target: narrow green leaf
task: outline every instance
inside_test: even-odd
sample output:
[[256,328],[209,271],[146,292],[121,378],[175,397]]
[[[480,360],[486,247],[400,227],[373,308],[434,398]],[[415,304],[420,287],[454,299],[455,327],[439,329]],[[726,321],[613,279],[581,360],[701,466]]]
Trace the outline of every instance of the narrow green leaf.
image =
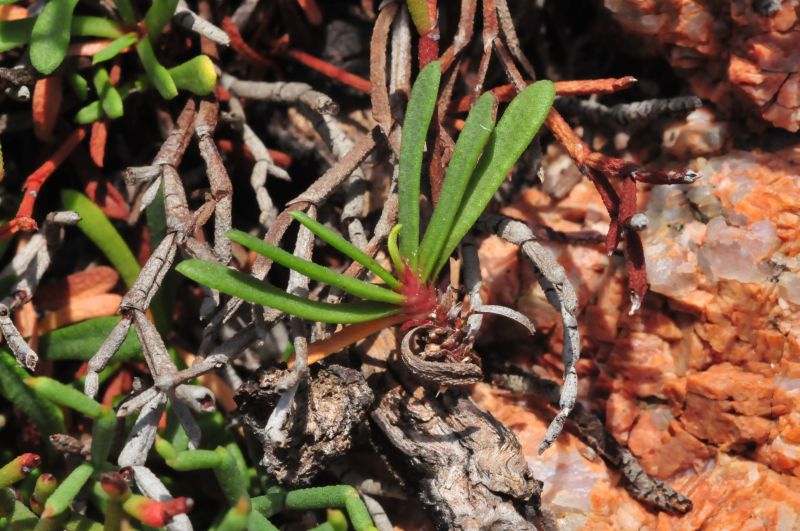
[[137,34],[134,31],[123,35],[117,38],[112,42],[92,56],[92,64],[98,64],[107,61],[115,57],[123,50],[135,44],[138,38]]
[[136,279],[140,271],[140,266],[127,245],[100,208],[90,199],[78,191],[66,189],[62,191],[61,197],[65,208],[77,212],[82,219],[78,224],[79,229],[100,248],[112,265],[116,268],[126,285],[130,287]]
[[88,97],[88,81],[75,71],[67,75],[67,81],[73,91],[76,95],[80,101],[85,101]]
[[199,96],[204,96],[212,92],[217,82],[217,74],[213,63],[209,57],[205,55],[199,55],[175,67],[169,69],[168,71],[178,89],[186,90]]
[[[54,330],[40,337],[38,351],[41,357],[48,360],[69,360],[88,361],[100,347],[112,330],[120,321],[121,317],[101,317],[88,320]],[[119,361],[129,360],[141,354],[142,349],[135,331],[131,328],[114,358]]]
[[135,25],[137,21],[135,13],[131,4],[129,0],[115,0],[114,3],[121,18],[125,24],[130,26]]
[[137,53],[147,74],[149,80],[163,98],[170,100],[177,96],[178,92],[177,88],[167,69],[159,63],[155,55],[150,38],[144,37],[139,40],[136,46]]
[[92,123],[101,120],[105,117],[105,113],[103,111],[101,101],[94,101],[79,109],[75,116],[75,122],[83,125]]
[[40,518],[21,502],[15,499],[14,491],[10,489],[6,489],[0,492],[5,499],[0,503],[8,503],[6,523],[10,526],[3,529],[11,529],[12,531],[23,530],[35,530]]
[[255,510],[251,510],[248,520],[248,529],[255,531],[279,531],[279,529],[275,526],[260,512]]
[[440,255],[434,275],[439,272],[459,243],[478,219],[516,162],[533,139],[546,118],[555,97],[555,87],[552,82],[544,80],[535,83],[525,89],[512,100],[497,125],[485,149],[477,168],[473,174],[456,217],[456,222]]
[[24,382],[30,375],[20,366],[14,357],[8,351],[6,346],[0,352],[0,395],[20,409],[37,427],[45,437],[57,433],[64,433],[66,429],[63,420],[63,413],[56,405],[40,397],[28,386]]
[[437,60],[428,64],[419,74],[412,88],[403,125],[399,162],[398,192],[399,196],[398,222],[403,226],[400,233],[400,250],[403,257],[411,264],[412,268],[416,268],[417,254],[419,242],[419,214],[421,170],[426,138],[436,101],[441,75],[440,65]]
[[[170,324],[168,316],[172,314],[172,309],[176,301],[178,283],[176,274],[171,270],[164,278],[151,304],[157,329],[163,333],[169,329]],[[166,235],[167,225],[164,205],[163,182],[155,196],[155,197],[145,209],[147,225],[149,230],[150,244],[155,249],[161,242]]]
[[31,34],[30,59],[33,68],[45,75],[49,75],[59,67],[65,57],[70,40],[70,30],[73,11],[79,0],[50,0],[45,5],[35,22]]
[[216,529],[216,531],[246,531],[248,528],[249,518],[251,510],[250,502],[246,498],[242,498],[230,509],[229,509]]
[[74,410],[90,418],[96,418],[101,415],[104,409],[102,405],[80,391],[68,385],[63,384],[56,380],[46,377],[29,377],[25,381],[37,394],[48,400],[57,404]]
[[314,233],[314,234],[337,250],[353,260],[359,263],[384,281],[386,284],[395,289],[400,287],[401,283],[385,269],[375,260],[359,249],[340,235],[322,225],[304,213],[299,211],[291,212],[292,217]]
[[64,529],[67,531],[106,531],[103,525],[94,521],[87,517],[77,513],[72,513],[63,523]]
[[[154,446],[154,448],[159,455],[166,461],[174,460],[178,455],[178,451],[168,440],[163,438],[159,436],[156,436],[156,440]],[[167,422],[169,423],[171,419],[168,415]]]
[[223,445],[225,449],[233,458],[240,475],[243,479],[243,482],[246,490],[249,489],[251,482],[247,461],[239,445],[235,442],[229,442]]
[[168,466],[177,471],[188,471],[206,469],[212,469],[221,465],[223,457],[217,451],[199,449],[201,450],[190,450],[178,452],[174,457],[166,460]]
[[92,461],[96,467],[100,467],[107,461],[113,442],[117,424],[117,418],[113,411],[105,406],[102,406],[101,412],[95,419],[92,431],[91,453]]
[[398,273],[403,274],[405,269],[405,264],[403,263],[399,248],[397,243],[398,235],[402,229],[402,225],[397,223],[391,230],[387,239],[387,246],[389,255],[395,269]]
[[98,67],[93,77],[93,82],[95,89],[99,96],[102,108],[105,114],[112,119],[120,118],[124,113],[124,109],[121,95],[115,87],[111,85],[108,73],[104,67]]
[[45,508],[42,514],[42,518],[52,518],[59,515],[68,509],[70,505],[75,498],[94,472],[94,466],[90,463],[83,463],[73,470],[62,482],[48,499],[45,504]]
[[454,151],[447,169],[438,201],[426,230],[419,252],[421,273],[423,282],[430,280],[444,245],[456,220],[456,215],[473,172],[484,148],[495,126],[496,99],[490,91],[479,98],[471,110],[456,143]]
[[4,52],[25,44],[30,41],[32,29],[36,20],[35,16],[30,18],[8,21],[0,21],[0,53]]
[[178,0],[154,0],[151,6],[146,13],[144,19],[145,26],[147,29],[149,37],[154,43],[172,17],[178,4]]
[[218,483],[223,493],[229,504],[235,504],[239,499],[244,498],[249,502],[249,497],[246,486],[245,479],[240,472],[236,460],[230,451],[224,447],[220,446],[216,448],[215,452],[220,458],[220,463],[213,470]]
[[266,243],[259,239],[237,230],[231,230],[227,234],[231,240],[240,244],[277,263],[294,270],[312,279],[341,289],[350,294],[369,300],[399,305],[405,303],[405,297],[398,293],[374,284],[347,276],[328,268],[300,258],[278,247]]
[[95,37],[100,38],[115,39],[122,36],[123,32],[119,24],[112,20],[106,18],[93,16],[73,16],[71,24],[71,34],[75,36]]
[[37,479],[32,493],[29,499],[31,504],[36,501],[37,511],[42,509],[44,504],[49,497],[55,490],[58,484],[58,482],[53,474],[43,473]]
[[285,507],[285,502],[287,491],[279,486],[275,485],[266,489],[266,494],[251,498],[252,508],[267,517],[270,517],[283,511]]
[[396,306],[382,303],[370,302],[360,302],[337,304],[331,304],[314,301],[288,294],[272,285],[241,272],[233,270],[221,265],[194,259],[179,263],[176,270],[190,279],[226,294],[254,303],[269,307],[309,320],[330,323],[350,324],[364,322],[398,314],[402,310]]

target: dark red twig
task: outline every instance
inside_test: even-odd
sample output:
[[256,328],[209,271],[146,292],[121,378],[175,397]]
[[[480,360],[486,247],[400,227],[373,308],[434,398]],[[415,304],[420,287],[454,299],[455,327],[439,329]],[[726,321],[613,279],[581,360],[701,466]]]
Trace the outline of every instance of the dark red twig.
[[0,239],[4,239],[20,231],[29,232],[37,229],[37,224],[32,218],[33,209],[40,189],[50,176],[63,162],[86,136],[86,131],[83,127],[73,131],[56,151],[38,168],[27,178],[23,186],[24,195],[14,219],[0,228]]

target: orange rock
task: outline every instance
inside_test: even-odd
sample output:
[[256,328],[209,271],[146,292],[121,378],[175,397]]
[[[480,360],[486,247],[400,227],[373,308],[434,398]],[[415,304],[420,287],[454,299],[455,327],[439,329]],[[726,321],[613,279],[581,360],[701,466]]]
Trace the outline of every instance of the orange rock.
[[756,374],[749,373],[728,363],[724,363],[710,367],[707,371],[690,375],[687,378],[687,393],[697,395],[717,401],[730,403],[730,410],[745,415],[758,415],[767,416],[771,414],[771,403],[774,397],[775,390],[770,379]]
[[800,28],[796,3],[782,2],[777,12],[767,16],[753,10],[753,1],[707,2],[668,0],[605,0],[605,5],[626,30],[642,35],[646,40],[660,45],[668,62],[687,78],[697,94],[714,102],[732,115],[747,111],[778,127],[796,132],[800,127],[800,107],[794,77],[800,70]]
[[769,438],[772,422],[765,418],[761,417],[740,415],[729,413],[727,402],[714,400],[698,395],[689,393],[686,398],[685,409],[680,418],[681,422],[689,433],[718,447],[723,451],[727,451],[745,448],[748,444],[760,444],[766,442]]
[[660,479],[667,479],[684,470],[691,469],[701,469],[704,463],[715,454],[714,450],[687,432],[672,416],[666,407],[656,407],[643,410],[631,432],[628,442],[629,449],[636,455],[646,472]]
[[627,444],[629,433],[641,412],[637,401],[631,396],[624,392],[616,392],[611,394],[606,402],[606,415],[605,424],[607,428],[620,443]]
[[625,388],[637,396],[643,397],[650,396],[664,396],[663,389],[666,382],[675,376],[675,362],[668,343],[654,335],[632,331],[627,337],[620,338],[614,342],[615,348],[607,364],[625,378]]
[[776,473],[759,464],[749,461],[718,454],[716,461],[698,476],[687,476],[672,483],[673,488],[682,489],[693,500],[694,509],[686,515],[679,517],[662,513],[658,515],[658,530],[734,529],[745,530],[797,529],[800,523],[800,480]]

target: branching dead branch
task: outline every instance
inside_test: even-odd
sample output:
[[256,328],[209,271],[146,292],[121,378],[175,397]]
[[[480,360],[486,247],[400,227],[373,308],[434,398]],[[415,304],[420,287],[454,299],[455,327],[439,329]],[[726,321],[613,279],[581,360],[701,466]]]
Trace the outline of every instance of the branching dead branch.
[[[611,466],[622,473],[626,480],[625,487],[636,499],[651,504],[660,510],[674,513],[683,514],[691,510],[692,506],[691,500],[677,492],[662,482],[649,476],[641,467],[636,458],[607,431],[600,418],[578,402],[567,424],[567,428],[573,431]],[[560,386],[554,382],[540,378],[534,374],[517,367],[508,366],[491,369],[490,379],[492,383],[502,388],[515,392],[533,393],[540,397],[545,397],[552,406],[558,407],[562,392]]]
[[503,216],[491,215],[484,215],[476,225],[479,230],[496,235],[509,242],[518,245],[529,262],[543,289],[549,303],[561,314],[563,328],[564,342],[562,355],[564,384],[559,402],[559,412],[550,424],[539,449],[540,454],[554,443],[575,403],[577,395],[577,373],[575,367],[580,355],[580,339],[576,314],[578,309],[578,301],[577,296],[562,267],[555,260],[547,249],[540,245],[531,231],[524,223]]

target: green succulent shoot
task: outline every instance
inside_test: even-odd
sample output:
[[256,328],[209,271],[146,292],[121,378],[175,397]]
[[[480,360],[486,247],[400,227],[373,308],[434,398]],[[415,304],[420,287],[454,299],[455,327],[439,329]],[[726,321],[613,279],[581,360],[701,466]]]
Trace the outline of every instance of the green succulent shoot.
[[[140,23],[148,32],[140,34],[132,5],[129,0],[117,0],[115,4],[120,20],[113,20],[101,17],[73,15],[79,0],[48,0],[38,15],[19,20],[0,21],[0,53],[28,44],[31,64],[42,75],[51,75],[61,66],[67,54],[70,43],[74,37],[87,37],[111,39],[110,43],[92,56],[94,66],[110,60],[132,46],[139,57],[145,75],[117,89],[109,84],[106,69],[98,68],[91,78],[99,99],[78,110],[76,122],[83,124],[106,118],[115,119],[123,114],[123,100],[132,92],[152,86],[164,99],[173,99],[181,89],[201,96],[209,94],[216,84],[217,73],[208,55],[200,55],[172,68],[166,68],[157,60],[153,45],[174,13],[179,0],[154,0]],[[70,84],[81,99],[85,99],[89,83],[77,74],[70,73]]]
[[309,346],[309,361],[340,349],[388,326],[426,317],[437,307],[439,298],[435,285],[441,271],[460,242],[480,216],[516,162],[538,132],[552,105],[556,89],[551,81],[539,81],[520,92],[508,106],[499,121],[495,122],[497,103],[491,92],[481,96],[474,105],[457,140],[432,217],[420,239],[420,187],[423,153],[440,83],[440,64],[433,61],[421,71],[412,88],[406,114],[400,148],[398,190],[399,198],[398,223],[389,236],[388,251],[395,269],[392,273],[337,234],[300,212],[291,212],[294,218],[323,241],[372,272],[382,285],[352,278],[294,255],[240,231],[228,232],[232,240],[279,264],[317,281],[340,289],[358,300],[339,304],[314,301],[288,294],[275,286],[219,264],[194,259],[180,263],[176,269],[189,278],[223,293],[309,320],[350,325],[328,339]]

